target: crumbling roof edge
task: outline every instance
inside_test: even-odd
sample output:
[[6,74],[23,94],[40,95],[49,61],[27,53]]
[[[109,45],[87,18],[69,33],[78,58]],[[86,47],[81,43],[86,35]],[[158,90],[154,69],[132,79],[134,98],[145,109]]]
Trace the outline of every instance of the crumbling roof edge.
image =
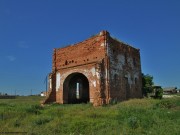
[[101,30],[103,31],[100,31],[100,33],[92,36],[84,40],[73,44],[67,45],[63,47],[55,48],[55,49],[59,50],[60,49],[64,49],[70,47],[72,47],[77,46],[82,44],[80,43],[84,43],[88,41],[94,39],[92,38],[96,38],[102,36],[106,36],[104,35],[108,36],[117,42],[122,44],[123,45],[130,47],[138,51],[140,51],[140,49],[138,48],[136,48],[131,45],[120,40],[116,38],[111,36],[109,32],[105,30]]
[[86,41],[91,40],[94,38],[101,36],[102,35],[97,34],[95,35],[94,35],[84,40],[73,44],[67,45],[65,47],[55,48],[56,49],[64,49],[70,47],[79,45],[84,42],[88,42]]
[[123,45],[130,47],[138,51],[140,50],[140,49],[133,46],[129,44],[118,39],[114,37],[110,36],[111,38],[117,42],[122,44]]

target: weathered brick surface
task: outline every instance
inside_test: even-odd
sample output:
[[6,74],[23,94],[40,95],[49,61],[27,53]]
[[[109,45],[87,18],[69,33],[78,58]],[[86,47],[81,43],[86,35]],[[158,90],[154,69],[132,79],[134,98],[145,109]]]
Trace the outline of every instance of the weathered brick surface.
[[96,106],[109,103],[114,100],[120,101],[125,100],[131,98],[139,98],[142,96],[141,87],[141,71],[140,54],[139,50],[132,47],[128,45],[114,39],[110,37],[109,33],[107,31],[103,31],[99,34],[81,42],[64,48],[54,49],[53,57],[53,61],[52,72],[49,76],[49,94],[47,98],[44,103],[52,102],[63,103],[61,104],[70,102],[70,94],[74,94],[70,90],[72,80],[74,76],[76,77],[87,78],[88,85],[89,86],[83,89],[88,89],[88,93],[86,93],[89,97],[89,102],[93,103]]

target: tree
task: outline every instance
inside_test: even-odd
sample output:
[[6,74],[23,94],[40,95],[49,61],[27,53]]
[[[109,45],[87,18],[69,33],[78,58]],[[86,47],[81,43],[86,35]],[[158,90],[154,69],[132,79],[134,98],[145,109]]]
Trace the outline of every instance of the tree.
[[150,93],[151,97],[153,97],[158,99],[162,99],[163,93],[163,88],[162,90],[161,86],[153,86],[154,84],[153,80],[153,76],[152,76],[148,74],[144,75],[143,73],[142,75],[142,86],[143,94],[144,96],[148,96]]
[[143,95],[146,96],[149,94],[147,93],[152,93],[153,89],[153,84],[154,84],[153,80],[153,76],[152,76],[148,74],[144,75],[142,72],[142,85]]
[[163,95],[163,90],[160,86],[159,88],[155,89],[155,98],[160,99],[162,99]]

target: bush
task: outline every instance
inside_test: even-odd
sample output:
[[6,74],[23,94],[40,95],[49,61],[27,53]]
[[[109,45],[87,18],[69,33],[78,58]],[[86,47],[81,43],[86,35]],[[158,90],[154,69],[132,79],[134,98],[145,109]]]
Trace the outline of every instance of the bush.
[[162,99],[163,93],[163,89],[162,88],[158,88],[157,90],[156,88],[155,94],[155,98],[160,99]]

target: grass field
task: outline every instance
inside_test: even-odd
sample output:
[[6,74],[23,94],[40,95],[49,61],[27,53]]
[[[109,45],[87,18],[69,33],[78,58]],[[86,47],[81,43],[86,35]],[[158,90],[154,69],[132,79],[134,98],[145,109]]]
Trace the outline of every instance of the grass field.
[[40,106],[40,100],[42,100],[42,97],[29,96],[31,97],[18,97],[15,99],[0,99],[0,134],[17,134],[42,135],[84,135],[180,135],[180,97],[176,97],[172,98],[159,100],[149,99],[134,99],[113,105],[104,106],[100,107],[94,107],[90,104],[59,105],[57,104],[47,105],[43,107]]

